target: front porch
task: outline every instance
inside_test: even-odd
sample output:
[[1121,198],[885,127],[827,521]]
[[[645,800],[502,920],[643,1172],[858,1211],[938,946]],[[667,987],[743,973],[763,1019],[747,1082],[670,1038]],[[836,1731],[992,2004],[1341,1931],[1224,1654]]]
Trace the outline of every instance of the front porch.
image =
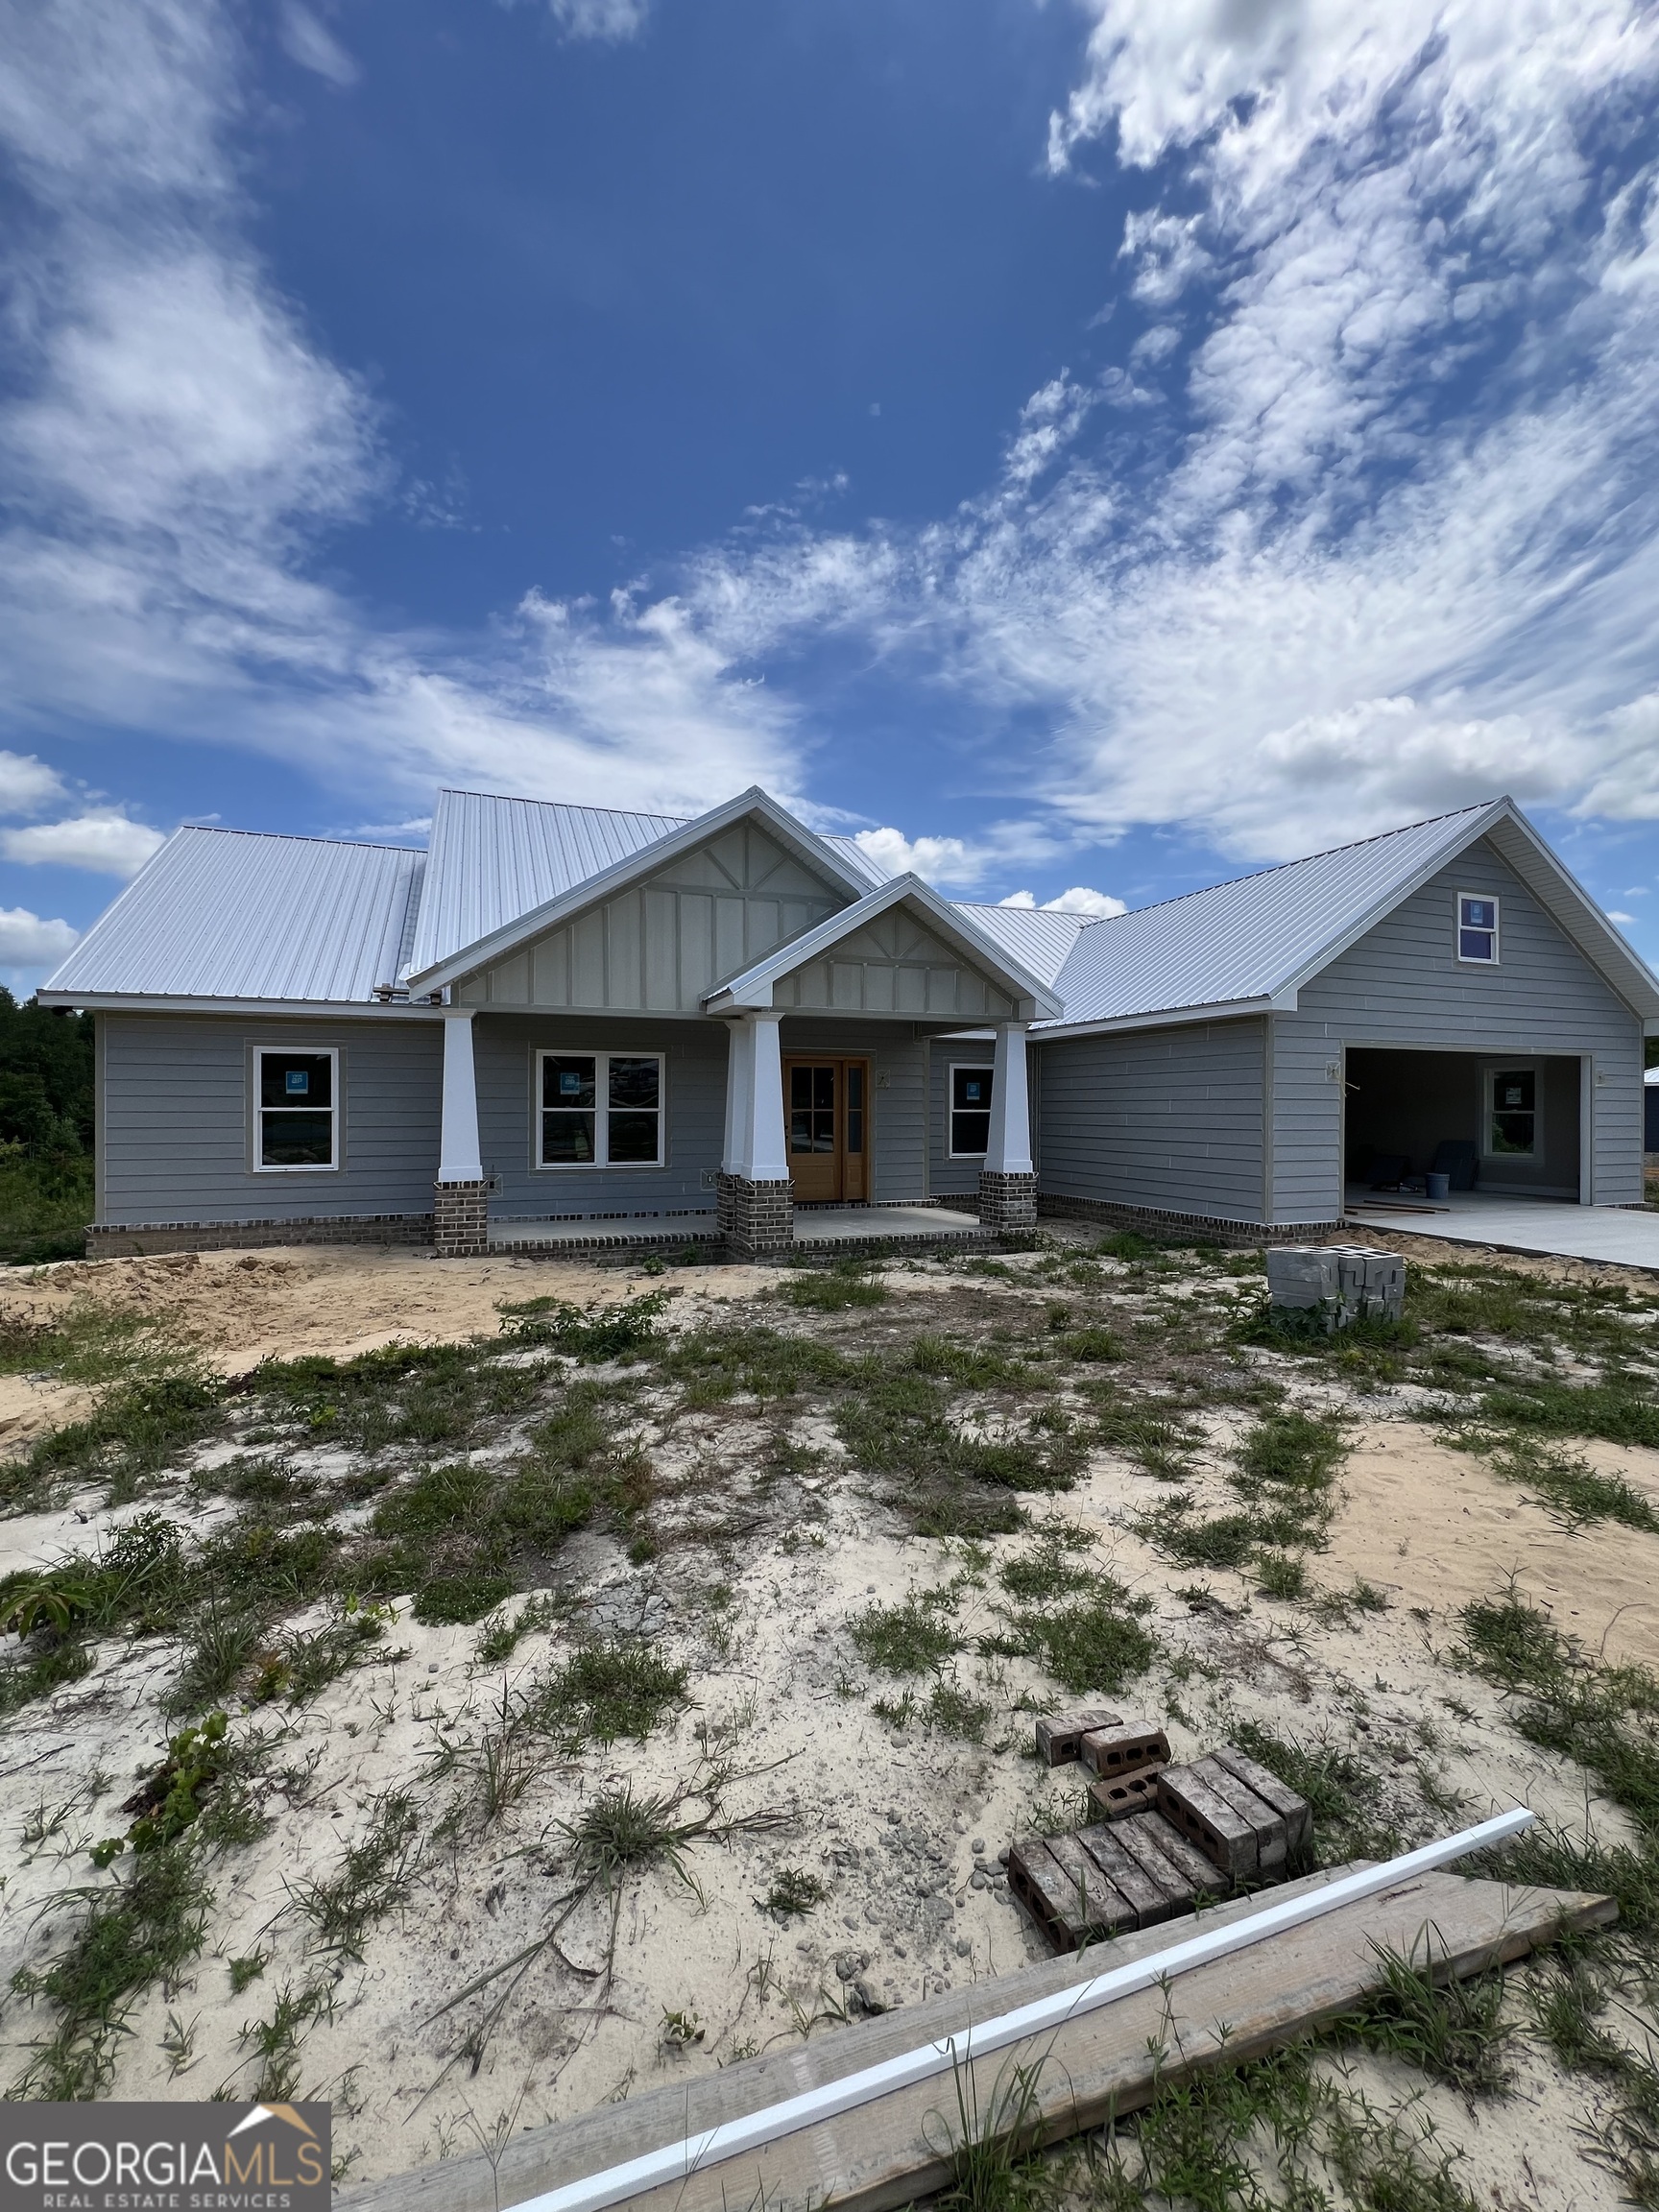
[[[912,1251],[974,1246],[996,1240],[975,1214],[938,1206],[920,1204],[807,1208],[795,1211],[790,1244],[765,1256],[781,1259],[795,1252],[852,1254],[896,1247]],[[488,1221],[488,1250],[564,1258],[589,1251],[639,1252],[728,1249],[729,1241],[715,1210],[672,1216],[597,1216],[569,1219],[501,1218]],[[733,1248],[734,1259],[758,1256]]]

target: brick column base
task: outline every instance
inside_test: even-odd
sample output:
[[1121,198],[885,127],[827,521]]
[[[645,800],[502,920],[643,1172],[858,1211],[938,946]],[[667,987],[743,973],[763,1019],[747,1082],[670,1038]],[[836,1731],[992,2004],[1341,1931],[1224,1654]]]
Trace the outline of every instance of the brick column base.
[[717,1224],[730,1248],[756,1258],[787,1252],[793,1245],[793,1209],[792,1185],[788,1179],[755,1181],[722,1172],[717,1181]]
[[1035,1173],[1016,1173],[982,1170],[979,1177],[979,1220],[982,1229],[995,1234],[1030,1232],[1037,1224],[1037,1178]]
[[434,1185],[434,1240],[439,1258],[476,1257],[488,1253],[488,1183],[481,1181],[461,1182],[440,1182]]

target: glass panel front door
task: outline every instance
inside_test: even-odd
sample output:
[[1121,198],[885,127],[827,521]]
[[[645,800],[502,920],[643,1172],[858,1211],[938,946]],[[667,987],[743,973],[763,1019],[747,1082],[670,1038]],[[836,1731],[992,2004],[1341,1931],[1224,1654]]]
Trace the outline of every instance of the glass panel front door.
[[860,1202],[869,1196],[866,1164],[868,1064],[861,1060],[786,1058],[783,1075],[790,1174],[797,1203]]

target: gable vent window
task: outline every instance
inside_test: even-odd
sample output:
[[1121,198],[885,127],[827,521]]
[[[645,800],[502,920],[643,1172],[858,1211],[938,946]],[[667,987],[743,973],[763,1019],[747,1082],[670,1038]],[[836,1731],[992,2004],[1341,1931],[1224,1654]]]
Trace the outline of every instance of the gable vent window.
[[551,1168],[661,1165],[662,1160],[662,1055],[631,1053],[564,1053],[547,1051],[538,1054],[539,1166]]
[[950,1157],[983,1157],[988,1153],[993,1072],[991,1066],[952,1066],[950,1070]]
[[268,1172],[330,1170],[338,1166],[338,1068],[336,1051],[293,1051],[261,1047],[255,1057],[257,1095],[256,1168]]
[[1496,899],[1478,895],[1458,894],[1457,957],[1461,962],[1496,964],[1499,958],[1499,902]]

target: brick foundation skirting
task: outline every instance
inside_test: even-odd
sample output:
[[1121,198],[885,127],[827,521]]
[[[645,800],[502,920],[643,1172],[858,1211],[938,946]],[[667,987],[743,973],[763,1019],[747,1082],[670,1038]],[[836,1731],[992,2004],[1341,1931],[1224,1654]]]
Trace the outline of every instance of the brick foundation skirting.
[[1345,1231],[1342,1219],[1269,1226],[1198,1214],[1040,1192],[1037,1209],[1041,1215],[1096,1221],[1109,1228],[1135,1232],[1151,1238],[1179,1236],[1225,1245],[1306,1244]]
[[434,1237],[433,1215],[427,1214],[253,1219],[226,1223],[91,1224],[86,1231],[86,1256],[89,1260],[254,1247],[337,1244],[432,1247]]
[[434,1185],[434,1245],[439,1258],[467,1258],[483,1256],[488,1250],[488,1182],[480,1180],[461,1182],[440,1182]]

